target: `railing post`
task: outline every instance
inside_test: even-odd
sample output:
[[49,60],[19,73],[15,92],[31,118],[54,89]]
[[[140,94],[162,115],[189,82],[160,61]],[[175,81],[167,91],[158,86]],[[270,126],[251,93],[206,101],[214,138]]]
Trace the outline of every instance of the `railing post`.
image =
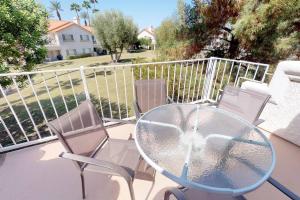
[[206,70],[205,79],[202,95],[203,96],[202,99],[207,100],[211,99],[210,98],[211,93],[213,84],[213,82],[216,70],[217,62],[217,61],[214,57],[210,57],[209,59],[208,66]]
[[85,75],[84,70],[84,66],[80,66],[80,73],[83,84],[83,86],[87,101],[88,100],[90,100],[90,97],[88,89]]

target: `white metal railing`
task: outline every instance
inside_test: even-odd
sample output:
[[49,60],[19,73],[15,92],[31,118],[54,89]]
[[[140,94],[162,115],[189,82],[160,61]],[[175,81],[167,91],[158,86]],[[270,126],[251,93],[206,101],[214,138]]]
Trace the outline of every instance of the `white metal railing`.
[[[216,101],[225,85],[229,84],[239,86],[243,80],[249,79],[261,82],[264,82],[268,71],[269,65],[244,61],[219,58],[214,58],[148,63],[86,67],[27,72],[3,74],[0,74],[0,78],[5,78],[11,81],[10,92],[4,88],[0,86],[0,90],[2,97],[0,100],[1,107],[0,118],[0,152],[2,152],[51,140],[56,138],[51,131],[47,128],[46,123],[62,115],[77,106],[82,101],[86,99],[92,100],[102,117],[121,119],[126,119],[134,117],[132,103],[135,97],[134,90],[134,81],[138,79],[147,79],[162,78],[166,80],[168,96],[176,103],[196,103],[208,101]],[[20,85],[20,79],[24,80]]]

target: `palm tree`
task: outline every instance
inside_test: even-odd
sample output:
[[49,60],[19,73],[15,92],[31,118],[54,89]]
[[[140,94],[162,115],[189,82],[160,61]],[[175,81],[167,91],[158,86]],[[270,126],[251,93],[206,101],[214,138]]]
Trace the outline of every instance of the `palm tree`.
[[73,11],[77,12],[76,13],[77,19],[79,19],[79,13],[78,13],[81,9],[79,4],[75,3],[72,3],[70,6],[70,10]]
[[94,13],[94,10],[97,10],[95,6],[96,6],[96,3],[98,3],[98,0],[90,0],[91,3],[93,3],[93,8],[94,6],[93,11]]
[[56,0],[52,0],[51,2],[50,0],[50,6],[49,8],[51,12],[54,12],[55,11],[57,16],[60,21],[61,19],[60,11],[63,11],[63,9],[62,9],[60,1]]
[[81,12],[80,15],[81,17],[84,21],[86,27],[88,25],[87,20],[88,18],[89,20],[89,16],[87,12],[85,11]]
[[90,25],[89,8],[90,10],[91,8],[91,6],[89,1],[88,0],[84,0],[82,4],[82,7],[86,9],[87,14],[88,18],[88,24]]

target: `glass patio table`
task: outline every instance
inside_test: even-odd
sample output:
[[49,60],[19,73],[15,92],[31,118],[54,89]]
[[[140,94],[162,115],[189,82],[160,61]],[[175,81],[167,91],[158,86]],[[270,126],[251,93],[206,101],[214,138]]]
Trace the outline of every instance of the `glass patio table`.
[[216,108],[192,104],[168,104],[156,108],[146,113],[138,120],[135,130],[135,139],[137,147],[143,158],[154,168],[162,174],[183,186],[196,189],[201,189],[210,192],[229,194],[235,196],[239,196],[255,189],[268,179],[275,165],[275,153],[272,145],[259,129],[238,116],[226,111]]

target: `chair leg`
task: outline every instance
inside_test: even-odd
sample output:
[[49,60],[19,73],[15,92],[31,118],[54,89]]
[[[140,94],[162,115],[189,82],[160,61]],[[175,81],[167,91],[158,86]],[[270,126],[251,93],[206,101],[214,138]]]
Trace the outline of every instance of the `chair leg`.
[[82,198],[85,199],[86,198],[85,187],[84,176],[82,171],[80,174],[81,179],[82,193]]
[[129,181],[128,184],[129,189],[131,198],[131,200],[135,200],[134,190],[133,189],[133,182],[131,181]]

